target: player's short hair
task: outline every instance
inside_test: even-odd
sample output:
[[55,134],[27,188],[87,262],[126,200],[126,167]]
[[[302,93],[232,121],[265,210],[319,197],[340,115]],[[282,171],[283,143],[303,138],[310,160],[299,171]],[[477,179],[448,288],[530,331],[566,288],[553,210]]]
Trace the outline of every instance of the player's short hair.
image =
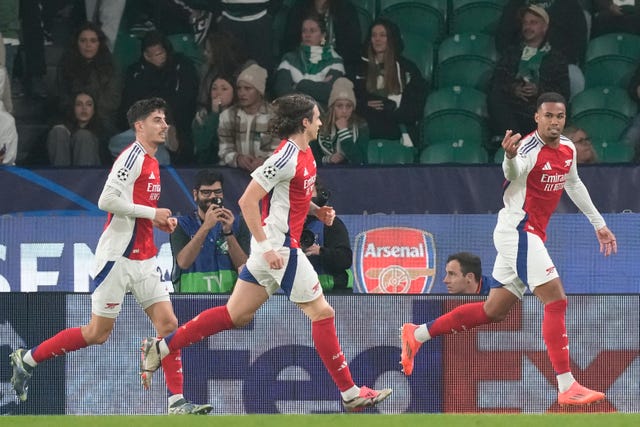
[[199,190],[201,186],[214,184],[216,182],[220,182],[221,186],[224,182],[223,175],[220,173],[211,169],[204,169],[197,172],[195,177],[193,190]]
[[542,104],[547,102],[554,103],[562,103],[566,109],[567,104],[565,98],[561,94],[554,92],[545,92],[538,97],[536,105],[536,109],[539,109]]
[[481,259],[477,255],[467,252],[458,252],[460,253],[451,254],[448,258],[446,263],[456,260],[460,265],[463,275],[470,273],[474,275],[477,281],[481,281],[482,273]]
[[149,115],[155,111],[160,110],[166,113],[167,107],[167,103],[162,98],[154,97],[155,98],[144,99],[136,101],[127,111],[127,119],[130,127],[135,131],[135,122],[146,119]]
[[271,103],[274,108],[274,113],[269,123],[269,132],[279,138],[286,138],[294,134],[303,132],[304,128],[303,123],[303,119],[313,120],[313,110],[317,103],[312,97],[304,94],[296,93],[297,94],[286,95],[276,99]]

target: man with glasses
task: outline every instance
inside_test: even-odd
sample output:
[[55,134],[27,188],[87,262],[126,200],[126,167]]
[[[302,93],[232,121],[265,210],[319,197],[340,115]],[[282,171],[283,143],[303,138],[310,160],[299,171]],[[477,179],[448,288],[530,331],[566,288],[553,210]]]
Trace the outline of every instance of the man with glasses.
[[[172,278],[175,291],[185,293],[226,293],[232,290],[237,278],[237,270],[247,262],[247,251],[242,248],[236,235],[239,231],[238,221],[232,212],[223,206],[224,197],[223,188],[223,176],[214,170],[201,170],[196,175],[193,190],[193,197],[198,209],[190,214],[178,217],[178,224],[170,239],[174,263]],[[248,239],[245,239],[245,249],[248,245]]]

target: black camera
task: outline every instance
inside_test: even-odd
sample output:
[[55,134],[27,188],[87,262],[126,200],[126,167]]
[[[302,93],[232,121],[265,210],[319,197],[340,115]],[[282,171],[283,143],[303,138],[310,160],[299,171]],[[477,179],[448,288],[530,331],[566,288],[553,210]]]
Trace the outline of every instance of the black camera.
[[314,244],[316,241],[316,237],[314,232],[307,228],[304,228],[301,234],[300,241],[300,245],[302,250],[304,251]]
[[219,207],[223,207],[223,199],[219,197],[213,197],[211,201],[212,205],[215,205]]

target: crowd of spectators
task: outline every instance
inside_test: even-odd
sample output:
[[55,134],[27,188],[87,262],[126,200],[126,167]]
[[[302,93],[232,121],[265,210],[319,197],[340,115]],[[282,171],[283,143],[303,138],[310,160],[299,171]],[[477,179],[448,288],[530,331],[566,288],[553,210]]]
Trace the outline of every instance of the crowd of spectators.
[[[109,2],[70,0],[0,0],[0,34],[4,37],[0,54],[0,117],[13,113],[12,97],[46,98],[50,131],[43,140],[51,166],[107,166],[134,138],[123,117],[129,105],[142,98],[161,97],[168,102],[169,138],[158,157],[161,164],[238,167],[250,172],[271,154],[277,143],[267,133],[271,99],[288,93],[301,92],[314,96],[322,109],[325,125],[313,147],[319,165],[366,164],[369,139],[395,140],[418,153],[430,143],[423,136],[423,110],[429,94],[437,89],[429,74],[406,53],[401,23],[373,14],[369,28],[360,28],[359,2],[340,0],[272,0],[211,2],[202,0],[118,1]],[[640,33],[640,5],[620,7],[615,0],[578,1],[507,0],[493,35],[498,59],[486,92],[490,134],[494,141],[509,128],[525,134],[534,129],[532,109],[540,92],[555,91],[570,99],[584,81],[581,70],[590,38],[612,32]],[[53,19],[64,19],[70,42],[59,59],[54,76],[45,76],[45,50],[52,42]],[[621,137],[627,144],[640,145],[638,118]],[[638,100],[638,72],[629,91],[632,98]],[[491,154],[496,148],[487,140],[485,147]],[[42,86],[45,80],[53,83],[45,90]],[[5,118],[1,126],[12,125]]]

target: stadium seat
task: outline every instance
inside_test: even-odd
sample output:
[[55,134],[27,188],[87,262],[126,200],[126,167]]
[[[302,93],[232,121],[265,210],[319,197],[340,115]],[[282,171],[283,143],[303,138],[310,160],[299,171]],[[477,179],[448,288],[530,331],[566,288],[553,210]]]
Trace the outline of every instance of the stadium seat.
[[572,119],[572,125],[584,129],[587,134],[591,137],[594,147],[604,144],[617,144],[622,138],[623,133],[631,121],[631,119],[624,118],[623,116],[612,115],[607,112],[600,112],[596,109],[587,114],[583,114],[578,118]]
[[589,41],[585,58],[585,62],[589,62],[604,57],[623,57],[635,62],[640,61],[640,35],[625,33],[611,33],[600,36]]
[[361,34],[361,42],[364,42],[368,34],[369,27],[370,27],[374,19],[374,13],[367,9],[361,6],[355,2],[352,2],[357,10]]
[[491,35],[495,34],[496,28],[504,7],[504,1],[500,0],[451,0],[451,15],[449,19],[449,34],[470,33],[483,33]]
[[412,34],[429,42],[437,42],[442,38],[446,30],[447,8],[447,0],[413,1],[391,0],[381,0],[381,9],[380,16],[384,16],[397,24],[404,35]]
[[570,105],[572,118],[578,118],[583,115],[587,115],[595,111],[599,113],[607,112],[613,115],[619,115],[625,118],[631,118],[636,115],[638,108],[637,104],[631,99],[626,90],[616,87],[595,87],[583,91],[577,94],[571,101]]
[[599,144],[594,144],[594,148],[598,156],[598,161],[602,163],[616,163],[631,162],[634,155],[634,149],[629,145],[622,143],[603,143]]
[[632,76],[638,65],[636,62],[632,62],[628,59],[623,57],[603,57],[587,62],[584,67],[585,81],[585,87],[588,88],[600,86],[617,86],[625,89],[629,84]]
[[171,44],[175,52],[181,53],[191,60],[198,70],[204,62],[204,55],[202,50],[195,41],[193,34],[183,33],[185,34],[176,34],[166,35]]
[[427,81],[431,84],[433,76],[433,71],[434,49],[433,44],[419,37],[412,35],[403,35],[404,47],[405,45],[403,56],[415,63]]
[[456,85],[472,87],[482,91],[486,91],[497,59],[497,54],[493,37],[485,34],[456,34],[444,40],[438,48],[438,64],[435,71],[437,84],[439,88]]
[[494,156],[494,163],[498,164],[502,164],[502,163],[504,159],[505,152],[503,148],[501,146],[496,152]]
[[427,147],[420,153],[419,162],[422,164],[447,163],[463,163],[467,164],[484,163],[488,163],[488,156],[486,150],[478,142],[470,143],[455,141],[456,142],[438,144]]
[[399,140],[371,139],[368,144],[367,157],[367,163],[370,164],[386,165],[397,164],[414,164],[414,152],[413,148],[406,147],[401,144]]
[[136,35],[123,32],[119,32],[116,38],[113,54],[114,59],[120,70],[124,73],[130,65],[139,60],[141,55],[141,40]]
[[449,88],[443,88],[435,91],[428,96],[425,107],[422,132],[422,146],[430,145],[453,141],[480,141],[483,145],[488,139],[489,135],[487,121],[486,95],[480,91],[467,87],[454,86]]
[[587,88],[598,86],[618,86],[626,89],[632,75],[640,61],[640,36],[632,34],[620,33],[613,33],[600,36],[589,41],[587,48],[584,70],[585,76],[585,84]]
[[486,102],[486,95],[480,91],[468,87],[454,86],[436,90],[429,95],[425,104],[424,117],[428,118],[453,111],[459,111],[465,114],[480,118],[485,118],[488,116]]
[[637,105],[631,99],[624,89],[613,87],[599,87],[586,90],[576,95],[571,102],[571,124],[583,128],[592,139],[594,147],[604,144],[614,144],[619,142],[624,131],[637,112]]

